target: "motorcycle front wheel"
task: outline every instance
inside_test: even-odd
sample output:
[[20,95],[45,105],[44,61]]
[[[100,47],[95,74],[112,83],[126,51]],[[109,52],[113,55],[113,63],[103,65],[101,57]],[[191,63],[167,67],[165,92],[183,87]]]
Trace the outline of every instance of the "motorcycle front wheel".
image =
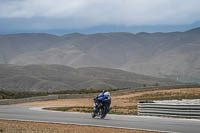
[[103,119],[105,118],[106,114],[104,110],[104,109],[101,108],[100,111],[100,118]]

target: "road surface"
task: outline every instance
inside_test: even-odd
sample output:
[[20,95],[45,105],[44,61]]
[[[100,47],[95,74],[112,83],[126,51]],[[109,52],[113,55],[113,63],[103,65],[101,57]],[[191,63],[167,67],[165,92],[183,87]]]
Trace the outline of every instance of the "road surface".
[[92,119],[90,114],[82,113],[57,112],[55,111],[45,111],[40,108],[23,106],[0,106],[0,119],[15,120],[29,121],[42,122],[58,123],[67,124],[89,125],[97,126],[112,127],[118,128],[137,129],[143,129],[147,130],[171,132],[192,133],[200,133],[200,120],[190,119],[165,118],[157,117],[132,116],[124,115],[107,115],[107,116],[104,120],[100,119]]

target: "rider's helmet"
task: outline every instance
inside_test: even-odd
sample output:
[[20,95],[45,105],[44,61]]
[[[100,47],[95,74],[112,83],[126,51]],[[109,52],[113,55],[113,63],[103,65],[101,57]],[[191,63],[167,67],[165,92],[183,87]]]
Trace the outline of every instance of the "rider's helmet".
[[110,96],[110,91],[109,93],[108,91],[103,94],[106,96]]
[[109,99],[107,100],[111,99],[110,92],[109,93],[108,91],[104,93],[104,96],[107,98],[105,99]]

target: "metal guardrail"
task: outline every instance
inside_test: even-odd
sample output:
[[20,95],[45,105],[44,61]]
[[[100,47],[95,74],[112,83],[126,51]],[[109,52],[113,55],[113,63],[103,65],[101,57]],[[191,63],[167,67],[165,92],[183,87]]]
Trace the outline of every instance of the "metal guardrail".
[[195,104],[194,105],[178,104],[169,104],[151,103],[138,103],[138,113],[139,115],[152,116],[161,116],[174,117],[191,118],[195,118],[200,119],[200,103],[199,105]]

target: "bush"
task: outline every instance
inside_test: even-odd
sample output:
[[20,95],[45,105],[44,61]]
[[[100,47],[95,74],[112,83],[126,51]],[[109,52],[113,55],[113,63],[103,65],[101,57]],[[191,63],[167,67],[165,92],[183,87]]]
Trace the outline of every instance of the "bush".
[[[22,92],[10,91],[0,90],[0,99],[12,99],[25,98],[39,96],[45,96],[55,94],[86,94],[95,93],[99,93],[103,91],[103,89],[98,90],[96,89],[91,88],[89,89],[73,90],[58,91],[56,92]],[[110,89],[107,90],[109,91],[113,91],[122,90],[120,89],[114,89],[110,88]]]
[[[95,89],[91,88],[89,89],[85,89],[77,90],[73,90],[59,91],[51,93],[52,94],[86,94],[95,93],[99,93],[103,91],[103,89]],[[111,88],[107,90],[110,91],[115,91],[124,89],[125,88],[118,89],[120,88],[116,89]]]
[[24,98],[38,96],[44,96],[48,95],[48,93],[42,92],[23,92],[9,91],[1,90],[0,93],[0,99],[13,99]]

